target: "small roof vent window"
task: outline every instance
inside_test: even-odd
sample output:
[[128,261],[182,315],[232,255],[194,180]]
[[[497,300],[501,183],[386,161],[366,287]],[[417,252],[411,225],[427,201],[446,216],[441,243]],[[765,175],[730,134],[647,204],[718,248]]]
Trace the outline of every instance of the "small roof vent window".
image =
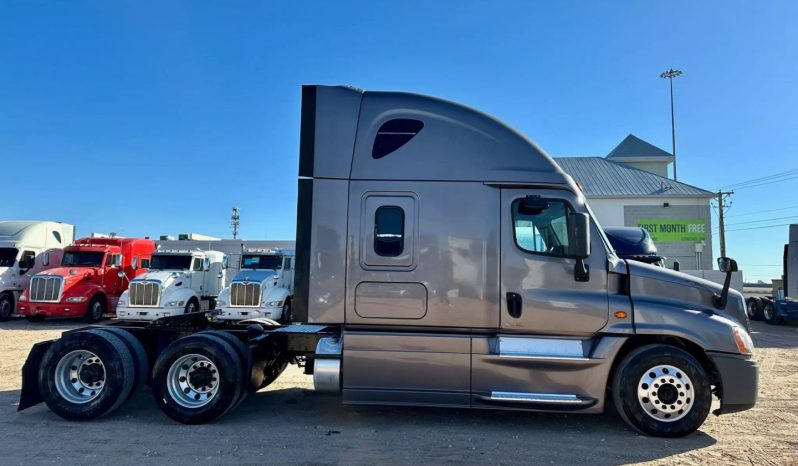
[[420,132],[424,125],[423,121],[412,119],[394,119],[386,122],[379,128],[374,143],[372,151],[372,158],[378,159],[386,156],[395,151],[404,145]]

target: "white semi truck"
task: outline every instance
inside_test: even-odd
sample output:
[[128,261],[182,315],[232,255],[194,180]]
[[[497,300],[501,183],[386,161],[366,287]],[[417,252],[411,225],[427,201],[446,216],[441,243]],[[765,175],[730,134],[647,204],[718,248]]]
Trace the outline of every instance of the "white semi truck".
[[293,293],[293,279],[294,275],[293,264],[295,255],[294,250],[284,249],[251,249],[242,252],[239,272],[235,276],[230,285],[221,292],[217,301],[219,311],[218,318],[222,320],[242,320],[254,318],[267,318],[287,324],[291,322],[291,316]]
[[14,313],[20,293],[28,287],[32,276],[46,269],[60,265],[63,248],[73,242],[75,233],[75,226],[63,223],[50,221],[0,221],[0,321],[6,320]]
[[153,253],[148,272],[131,280],[128,290],[123,293],[119,300],[117,308],[117,318],[128,320],[151,320],[180,314],[197,312],[203,309],[214,309],[215,301],[224,286],[227,266],[227,256],[222,252],[210,250],[164,250]]

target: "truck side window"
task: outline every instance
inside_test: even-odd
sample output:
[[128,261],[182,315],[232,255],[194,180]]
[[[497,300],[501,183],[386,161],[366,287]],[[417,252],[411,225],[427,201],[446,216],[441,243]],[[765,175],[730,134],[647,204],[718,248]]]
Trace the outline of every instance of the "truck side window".
[[137,270],[138,266],[138,257],[136,256],[134,256],[131,263],[131,267],[135,270]]
[[375,222],[374,249],[377,254],[384,257],[395,257],[401,255],[404,249],[404,232],[405,216],[404,211],[401,207],[395,206],[380,206],[375,213]]
[[107,267],[113,266],[114,264],[114,255],[112,254],[107,254],[105,260],[105,264],[103,264]]
[[521,249],[527,252],[558,257],[567,257],[569,252],[569,244],[567,220],[570,207],[564,201],[547,199],[547,207],[526,212],[522,206],[523,198],[513,201],[512,207],[513,229],[516,245]]
[[192,271],[202,271],[203,269],[203,262],[202,258],[198,257],[195,257],[193,261]]
[[26,271],[34,267],[35,263],[35,252],[31,251],[24,251],[19,261],[19,269]]
[[285,258],[285,261],[284,270],[291,270],[292,263],[291,258]]

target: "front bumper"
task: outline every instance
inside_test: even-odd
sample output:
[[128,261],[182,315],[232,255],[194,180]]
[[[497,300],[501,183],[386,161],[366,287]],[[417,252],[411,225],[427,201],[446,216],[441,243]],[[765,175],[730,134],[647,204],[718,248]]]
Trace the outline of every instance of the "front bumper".
[[758,391],[758,376],[759,368],[756,360],[751,357],[721,353],[709,353],[710,358],[719,372],[720,378],[720,388],[721,407],[713,414],[727,414],[746,410],[751,408],[756,404]]
[[59,317],[82,316],[86,313],[87,307],[87,302],[64,303],[62,302],[56,303],[23,301],[18,303],[17,308],[17,314],[21,316],[30,316],[41,315],[47,317]]
[[276,320],[282,319],[282,307],[256,308],[234,307],[220,307],[221,313],[215,317],[220,320],[242,320],[261,317]]
[[159,318],[172,316],[184,313],[184,309],[179,307],[167,308],[141,307],[124,307],[118,306],[116,312],[117,318],[123,320],[144,320],[149,321],[159,319]]

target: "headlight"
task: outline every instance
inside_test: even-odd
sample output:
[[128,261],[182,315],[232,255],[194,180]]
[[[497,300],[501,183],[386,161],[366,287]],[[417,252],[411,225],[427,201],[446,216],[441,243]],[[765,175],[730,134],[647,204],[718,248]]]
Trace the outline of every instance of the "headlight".
[[227,302],[223,300],[218,300],[217,303],[217,307],[225,307],[227,306]]
[[24,295],[20,295],[19,300],[20,301],[26,301],[28,300],[27,296],[23,294]]
[[736,344],[741,354],[745,354],[748,355],[753,354],[754,347],[753,342],[749,334],[743,329],[739,327],[733,327],[733,336]]
[[174,307],[183,306],[185,303],[185,301],[181,301],[175,301],[167,302],[165,305],[165,307]]
[[283,301],[269,301],[264,304],[265,307],[281,307],[283,303]]
[[81,303],[87,301],[87,297],[78,296],[80,297],[67,297],[65,301],[65,302],[72,303]]

